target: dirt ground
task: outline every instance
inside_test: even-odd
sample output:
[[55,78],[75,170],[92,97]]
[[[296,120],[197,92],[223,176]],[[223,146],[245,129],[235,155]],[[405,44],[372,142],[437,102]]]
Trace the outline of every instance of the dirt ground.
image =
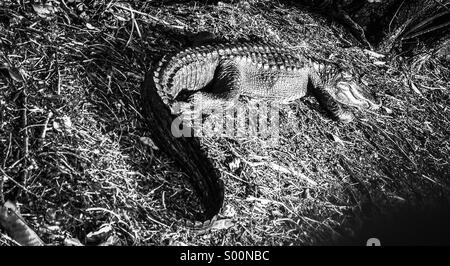
[[[172,1],[165,6],[162,1],[48,1],[46,5],[7,0],[0,3],[0,44],[3,66],[0,79],[0,165],[4,197],[11,195],[20,182],[20,209],[25,220],[48,245],[62,245],[70,240],[89,245],[306,245],[339,243],[343,238],[352,237],[373,217],[390,217],[405,206],[418,210],[449,203],[450,177],[450,130],[449,65],[429,49],[419,50],[413,58],[390,55],[379,57],[365,52],[339,25],[293,7],[266,0],[222,2],[206,4]],[[352,109],[356,119],[350,124],[336,123],[325,116],[314,99],[308,98],[284,107],[280,114],[280,138],[277,146],[257,137],[204,137],[201,142],[220,172],[226,187],[225,204],[218,223],[208,232],[198,233],[180,224],[180,220],[198,210],[198,199],[185,177],[170,159],[149,144],[150,136],[144,125],[141,110],[140,86],[151,63],[163,54],[191,45],[189,33],[207,31],[226,41],[257,39],[288,47],[299,53],[344,64],[360,74],[383,107],[373,112]],[[0,233],[0,245],[15,245],[5,234]]]

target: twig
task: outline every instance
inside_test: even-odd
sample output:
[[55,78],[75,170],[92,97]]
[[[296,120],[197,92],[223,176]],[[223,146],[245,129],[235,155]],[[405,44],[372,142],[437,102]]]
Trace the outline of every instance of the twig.
[[41,150],[43,147],[45,143],[45,139],[47,130],[47,126],[49,122],[49,121],[53,115],[54,114],[50,111],[47,115],[47,117],[43,125],[41,136],[40,135],[38,150]]
[[12,182],[18,187],[31,195],[32,195],[38,199],[42,198],[41,197],[32,192],[25,187],[13,178],[7,175],[5,171],[0,167],[0,173],[2,176],[4,181],[4,178],[6,178]]
[[139,37],[142,39],[142,35],[138,24],[136,18],[135,20],[135,16],[133,15],[132,19],[133,17],[132,21],[136,28],[136,31]]
[[57,95],[60,95],[61,93],[61,73],[58,63],[57,66],[57,72],[58,76],[57,91]]
[[145,16],[157,22],[159,22],[166,25],[167,26],[171,26],[171,24],[163,20],[157,18],[146,13],[141,12],[118,4],[113,4],[112,6],[126,10],[130,12]]
[[3,205],[5,201],[3,190],[4,180],[3,174],[0,174],[0,206],[4,206]]
[[396,18],[399,11],[403,5],[405,1],[406,0],[403,0],[401,4],[399,6],[395,13],[390,21],[388,28],[389,30],[389,34],[391,31],[391,26],[393,22],[394,19]]
[[440,186],[448,191],[450,191],[450,188],[447,186],[443,184],[442,183],[435,180],[423,174],[422,173],[422,177],[426,179],[439,186]]
[[220,171],[235,179],[245,184],[251,184],[247,181],[242,179],[231,173],[227,171]]
[[[319,184],[318,183],[300,172],[290,168],[287,168],[283,166],[270,162],[251,162],[247,160],[236,151],[235,151],[233,147],[229,146],[230,149],[233,154],[241,159],[243,162],[252,167],[265,166],[269,167],[273,170],[284,174],[293,175],[302,179],[312,186],[316,186]],[[232,176],[235,178],[237,177]]]
[[12,244],[17,246],[21,246],[20,243],[19,243],[6,234],[2,233],[0,233],[0,237],[1,236],[3,237],[1,238],[0,239],[2,242],[2,244],[6,244],[10,245]]
[[134,24],[135,18],[135,17],[134,13],[130,11],[131,14],[132,26],[129,38],[126,44],[125,43],[125,47],[128,47],[129,43],[132,41],[134,29],[135,27],[135,22]]
[[446,6],[448,5],[444,4],[437,0],[434,0],[434,2],[435,2],[439,5],[440,5],[444,8],[450,11],[450,8]]

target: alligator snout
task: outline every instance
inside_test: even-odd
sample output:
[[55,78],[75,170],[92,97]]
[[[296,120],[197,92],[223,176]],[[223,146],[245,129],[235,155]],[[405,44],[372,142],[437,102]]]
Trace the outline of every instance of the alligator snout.
[[359,86],[354,82],[349,82],[341,81],[336,84],[336,88],[335,94],[336,100],[343,104],[359,108],[366,109],[375,110],[380,108],[381,104],[376,103],[373,96],[364,89],[363,87]]

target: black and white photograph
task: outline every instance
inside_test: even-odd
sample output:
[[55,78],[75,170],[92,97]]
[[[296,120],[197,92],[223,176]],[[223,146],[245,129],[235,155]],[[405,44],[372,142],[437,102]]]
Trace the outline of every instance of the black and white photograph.
[[168,257],[179,263],[246,261],[276,262],[284,249],[293,256],[305,246],[360,246],[370,250],[376,246],[450,246],[450,0],[211,0],[207,1],[171,0],[0,0],[0,249],[21,246],[145,246],[144,253]]

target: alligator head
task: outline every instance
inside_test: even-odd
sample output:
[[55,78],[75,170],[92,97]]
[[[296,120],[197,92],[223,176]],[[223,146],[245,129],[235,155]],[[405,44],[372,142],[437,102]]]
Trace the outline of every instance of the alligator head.
[[373,96],[362,82],[358,82],[356,77],[352,74],[344,71],[336,75],[326,88],[333,96],[336,100],[345,105],[360,108],[366,109],[375,110],[381,107],[381,103],[376,103],[376,102]]

